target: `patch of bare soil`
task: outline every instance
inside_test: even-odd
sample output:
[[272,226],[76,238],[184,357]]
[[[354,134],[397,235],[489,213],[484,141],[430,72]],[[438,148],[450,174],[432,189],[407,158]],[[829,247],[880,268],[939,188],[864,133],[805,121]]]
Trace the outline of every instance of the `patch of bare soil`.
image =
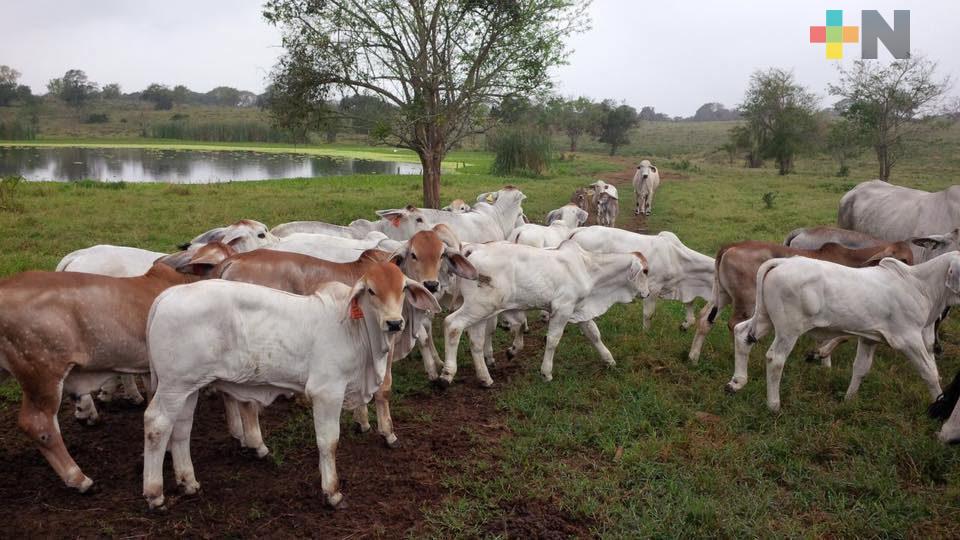
[[[221,400],[202,396],[197,409],[190,448],[202,492],[194,497],[177,497],[169,457],[166,461],[165,486],[172,503],[167,514],[148,514],[142,492],[143,407],[102,404],[103,424],[92,428],[80,426],[73,418],[71,406],[64,405],[58,418],[71,454],[99,489],[88,496],[66,489],[39,453],[16,426],[17,405],[0,411],[0,516],[5,536],[81,537],[98,536],[284,537],[299,536],[332,538],[415,535],[425,532],[424,511],[440,503],[448,493],[440,480],[455,473],[449,463],[464,459],[485,459],[497,451],[497,443],[509,430],[495,406],[496,389],[479,389],[468,364],[455,384],[445,391],[431,390],[407,396],[393,416],[402,447],[388,450],[375,433],[356,434],[344,426],[337,452],[337,464],[348,509],[333,511],[323,504],[316,447],[311,443],[287,452],[279,467],[270,459],[260,460],[240,452],[237,442],[226,432]],[[530,345],[513,361],[500,352],[491,371],[498,386],[505,384],[520,370],[530,369],[543,344],[536,331],[531,331]],[[279,431],[301,406],[292,400],[281,400],[264,410],[262,422],[266,435]],[[569,531],[546,513],[524,511],[509,518],[525,525],[516,530]],[[538,515],[547,521],[537,525]]]

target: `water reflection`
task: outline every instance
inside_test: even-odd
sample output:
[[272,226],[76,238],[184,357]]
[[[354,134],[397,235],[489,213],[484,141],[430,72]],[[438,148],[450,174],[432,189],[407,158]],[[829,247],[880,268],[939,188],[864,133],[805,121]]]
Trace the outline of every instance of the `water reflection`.
[[315,177],[360,174],[401,174],[420,175],[421,165],[412,163],[377,161],[296,154],[278,154],[241,151],[204,152],[200,151],[127,148],[82,148],[0,147],[0,175],[21,175],[31,181],[73,181],[87,179],[107,181],[181,183],[206,183],[304,177]]

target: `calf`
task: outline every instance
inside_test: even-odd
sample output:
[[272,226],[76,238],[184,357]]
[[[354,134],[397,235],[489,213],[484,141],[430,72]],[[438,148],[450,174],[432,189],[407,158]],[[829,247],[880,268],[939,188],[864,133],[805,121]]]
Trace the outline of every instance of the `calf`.
[[462,199],[455,199],[447,206],[442,208],[442,210],[457,213],[465,213],[471,211],[471,206]]
[[372,267],[351,287],[334,282],[310,295],[301,296],[256,285],[215,280],[173,288],[159,296],[151,309],[147,329],[151,376],[157,392],[144,414],[144,452],[143,493],[150,508],[163,507],[163,465],[165,450],[170,449],[176,481],[187,495],[199,491],[189,451],[193,415],[200,389],[208,385],[237,399],[268,405],[279,395],[292,391],[305,393],[312,403],[322,487],[327,503],[335,507],[342,502],[335,462],[341,407],[354,408],[368,402],[383,382],[388,368],[391,335],[402,330],[405,323],[402,313],[404,298],[420,310],[439,311],[439,304],[423,286],[404,276],[395,265],[384,261]]
[[617,197],[608,193],[600,193],[597,197],[597,219],[598,225],[610,227],[613,227],[619,212],[619,203]]
[[884,258],[876,268],[854,269],[828,262],[802,257],[769,260],[760,266],[756,278],[756,310],[752,317],[734,327],[737,372],[727,386],[734,390],[741,388],[747,379],[746,365],[751,346],[773,329],[777,335],[766,355],[767,405],[774,413],[780,410],[780,380],[787,357],[800,336],[809,332],[819,337],[854,335],[858,337],[858,348],[846,399],[852,398],[871,366],[877,344],[884,343],[905,354],[927,385],[932,399],[941,393],[937,368],[932,352],[934,322],[946,307],[960,303],[960,253],[949,253],[915,266],[909,266],[896,259]]
[[643,214],[649,216],[652,212],[652,206],[655,193],[660,184],[660,178],[658,170],[649,160],[642,160],[638,166],[632,181],[635,193],[635,215]]
[[[766,261],[775,258],[798,256],[824,260],[852,267],[874,266],[885,257],[895,257],[907,264],[912,264],[913,260],[909,245],[903,242],[882,244],[866,248],[851,250],[834,243],[828,243],[816,250],[803,250],[768,242],[746,241],[725,246],[719,250],[716,259],[716,270],[711,297],[701,311],[688,358],[694,363],[698,362],[704,341],[713,327],[719,310],[729,304],[733,306],[728,325],[731,330],[739,323],[753,315],[757,269]],[[825,366],[830,364],[830,353],[839,342],[834,340],[829,346],[822,348],[819,353]]]
[[608,365],[614,365],[614,359],[602,342],[598,328],[593,320],[606,312],[614,303],[630,303],[636,296],[645,297],[649,294],[647,261],[641,253],[589,253],[570,240],[555,249],[543,249],[503,242],[472,246],[466,256],[479,273],[478,281],[463,281],[460,289],[463,299],[463,305],[444,320],[445,364],[440,379],[442,383],[451,384],[457,369],[456,358],[460,338],[464,330],[468,331],[476,374],[482,385],[489,388],[493,383],[486,366],[483,349],[490,330],[489,322],[499,313],[509,310],[546,309],[550,314],[547,337],[541,373],[547,381],[552,379],[554,353],[567,322],[577,323]]
[[210,244],[201,248],[202,262],[199,256],[188,262],[176,254],[158,262],[143,276],[123,278],[68,272],[25,272],[0,281],[0,368],[12,374],[20,383],[23,393],[18,425],[37,445],[40,451],[67,486],[85,493],[94,482],[80,470],[65,447],[56,417],[64,390],[76,399],[93,391],[117,373],[143,373],[148,369],[145,338],[147,316],[154,299],[167,288],[199,279],[200,276],[181,273],[189,271],[204,274],[215,264],[233,252],[228,246]]

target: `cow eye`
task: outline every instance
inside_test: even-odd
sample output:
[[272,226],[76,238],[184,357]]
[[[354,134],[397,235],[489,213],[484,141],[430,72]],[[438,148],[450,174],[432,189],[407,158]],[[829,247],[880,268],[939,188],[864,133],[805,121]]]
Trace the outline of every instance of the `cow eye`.
[[416,261],[417,259],[417,257],[415,253],[411,253],[411,256],[412,260]]
[[258,238],[263,239],[265,238],[265,233],[260,233],[256,236],[258,236]]
[[368,288],[368,291],[371,296],[376,296],[376,294],[372,288]]
[[649,270],[648,268],[644,268],[643,271],[644,274],[649,274]]
[[416,221],[418,223],[423,223],[423,219],[421,218],[417,218]]

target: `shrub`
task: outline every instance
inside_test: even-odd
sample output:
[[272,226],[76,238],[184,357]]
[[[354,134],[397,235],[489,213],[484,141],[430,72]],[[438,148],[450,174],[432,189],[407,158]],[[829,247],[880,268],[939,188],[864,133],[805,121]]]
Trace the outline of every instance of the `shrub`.
[[0,140],[34,140],[37,134],[37,130],[33,125],[16,120],[9,121],[0,121]]
[[152,138],[205,141],[212,142],[294,142],[290,133],[273,127],[266,123],[256,122],[199,123],[179,121],[169,121],[144,127],[142,136]]
[[82,118],[81,122],[86,124],[109,123],[109,118],[106,113],[92,113]]
[[491,168],[491,173],[497,175],[542,176],[548,169],[552,155],[549,136],[538,131],[522,130],[510,130],[493,137],[490,142],[495,158]]
[[0,180],[0,211],[18,212],[22,211],[22,206],[17,200],[17,190],[22,182],[26,180],[21,176],[8,176]]
[[773,209],[775,200],[779,193],[776,192],[767,192],[763,194],[762,199],[767,209]]

